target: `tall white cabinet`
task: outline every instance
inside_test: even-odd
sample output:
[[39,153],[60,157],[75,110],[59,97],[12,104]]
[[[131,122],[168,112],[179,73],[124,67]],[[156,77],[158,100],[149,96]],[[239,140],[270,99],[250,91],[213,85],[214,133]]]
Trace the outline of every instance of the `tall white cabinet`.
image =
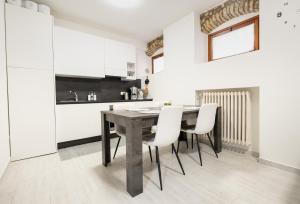
[[56,152],[55,131],[55,103],[53,57],[52,35],[53,21],[53,17],[12,5],[6,3],[6,21],[8,80],[9,104],[10,124],[11,160],[18,160],[51,153]]
[[11,67],[20,68],[24,67],[28,68],[41,69],[53,69],[53,58],[52,39],[53,19],[51,16],[40,13],[34,11],[9,4],[6,4],[6,29],[7,33],[6,37],[7,43],[7,66]]

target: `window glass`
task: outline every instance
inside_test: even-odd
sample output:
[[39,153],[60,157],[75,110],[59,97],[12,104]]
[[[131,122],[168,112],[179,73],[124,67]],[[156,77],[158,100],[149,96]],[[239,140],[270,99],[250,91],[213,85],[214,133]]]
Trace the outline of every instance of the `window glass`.
[[152,59],[152,67],[153,65],[152,70],[153,74],[156,73],[161,72],[164,68],[164,57],[161,53],[160,55],[154,56]]
[[259,16],[257,16],[241,22],[211,34],[209,34],[208,39],[208,61],[210,61],[228,57],[237,55],[257,50],[259,49]]
[[254,33],[254,24],[251,24],[247,26],[227,33],[213,38],[212,41],[213,59],[218,59],[243,53],[249,52],[254,50],[254,42],[255,38]]

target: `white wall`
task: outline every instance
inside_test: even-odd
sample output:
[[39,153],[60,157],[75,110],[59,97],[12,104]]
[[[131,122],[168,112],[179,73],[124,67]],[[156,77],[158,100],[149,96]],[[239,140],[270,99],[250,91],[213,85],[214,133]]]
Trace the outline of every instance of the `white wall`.
[[[141,49],[137,49],[137,67],[137,78],[141,79],[145,79],[149,74],[151,71],[151,58],[149,57],[145,54],[145,50]],[[142,84],[143,86],[143,83]]]
[[87,33],[100,36],[106,38],[120,41],[130,43],[136,46],[137,48],[142,49],[146,49],[146,42],[144,42],[125,36],[121,35],[117,33],[113,33],[109,31],[99,29],[81,24],[76,23],[69,21],[64,20],[54,17],[54,23],[55,25],[71,29]]
[[7,92],[6,63],[5,42],[5,32],[4,11],[4,0],[0,0],[0,126],[1,124],[0,131],[0,177],[1,177],[8,164],[10,160],[9,134],[8,113]]
[[[195,90],[249,87],[260,87],[260,142],[260,158],[300,169],[300,128],[299,121],[300,109],[298,104],[300,104],[300,93],[298,89],[300,86],[300,60],[299,56],[300,34],[300,21],[295,29],[290,25],[285,25],[282,19],[276,18],[276,13],[282,9],[281,1],[261,0],[260,18],[261,38],[261,49],[258,51],[212,62],[206,63],[199,63],[207,51],[206,36],[200,32],[199,23],[199,15],[195,13],[186,16],[168,27],[164,31],[164,35],[165,71],[151,76],[150,83],[150,94],[157,100],[170,100],[174,103],[189,104],[194,104],[195,100]],[[290,4],[296,4],[299,0],[290,0]],[[296,9],[292,6],[290,11],[295,13]],[[291,21],[297,22],[295,18],[288,20]]]

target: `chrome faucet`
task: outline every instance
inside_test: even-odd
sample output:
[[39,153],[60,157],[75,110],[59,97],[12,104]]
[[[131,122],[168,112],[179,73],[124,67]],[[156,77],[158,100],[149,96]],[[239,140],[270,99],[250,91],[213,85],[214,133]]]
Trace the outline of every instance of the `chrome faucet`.
[[74,95],[76,103],[78,100],[78,96],[76,92],[74,91],[69,91],[69,93]]

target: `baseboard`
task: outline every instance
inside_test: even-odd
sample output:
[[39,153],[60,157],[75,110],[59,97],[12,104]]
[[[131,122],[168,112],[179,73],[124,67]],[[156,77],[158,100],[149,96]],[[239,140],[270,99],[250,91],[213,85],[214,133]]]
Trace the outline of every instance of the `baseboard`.
[[259,158],[259,153],[254,151],[249,151],[249,153],[252,157]]
[[260,158],[258,160],[259,163],[269,166],[277,168],[283,170],[293,173],[300,175],[300,169],[293,167],[281,164],[267,160]]
[[[58,143],[57,144],[57,148],[60,149],[76,146],[90,143],[97,142],[101,141],[102,139],[101,135],[97,136],[95,136],[81,139],[69,141]],[[115,138],[118,137],[116,134],[111,134],[111,138]]]
[[85,144],[90,143],[101,141],[101,136],[93,136],[95,137],[91,137],[75,140],[69,141],[58,143],[57,144],[57,148],[60,149],[76,146]]

